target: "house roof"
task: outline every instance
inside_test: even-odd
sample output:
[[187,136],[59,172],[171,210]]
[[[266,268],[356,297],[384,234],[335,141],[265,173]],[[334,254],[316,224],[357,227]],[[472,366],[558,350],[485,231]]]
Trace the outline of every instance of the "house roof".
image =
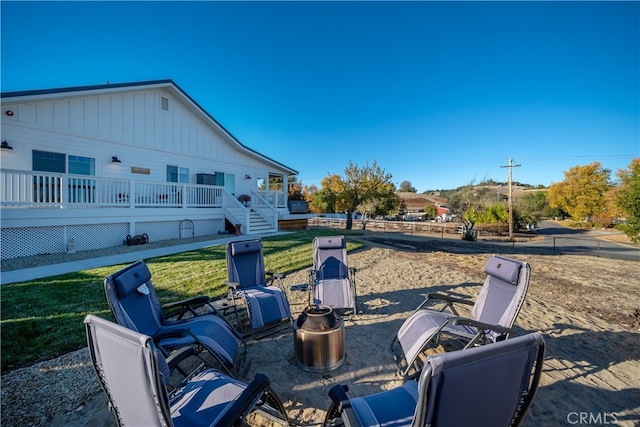
[[183,99],[184,102],[202,115],[214,127],[218,129],[226,135],[234,143],[242,150],[263,160],[278,166],[291,175],[297,175],[298,171],[272,159],[248,147],[242,143],[194,100],[171,79],[136,82],[108,84],[45,89],[7,92],[0,93],[0,98],[4,100],[18,101],[44,99],[57,97],[61,95],[73,93],[78,95],[96,92],[120,91],[128,89],[156,87],[163,87],[168,89],[175,95]]

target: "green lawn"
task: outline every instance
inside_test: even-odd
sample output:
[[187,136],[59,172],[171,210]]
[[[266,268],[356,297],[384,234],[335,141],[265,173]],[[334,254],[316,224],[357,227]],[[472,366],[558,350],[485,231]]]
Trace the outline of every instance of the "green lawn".
[[[113,320],[105,298],[103,283],[104,277],[122,268],[124,264],[89,270],[26,282],[1,286],[0,293],[1,360],[3,372],[58,356],[86,345],[83,318],[90,313]],[[223,245],[146,260],[152,274],[154,286],[162,303],[183,299],[199,295],[208,295],[214,298],[225,295],[226,265]],[[322,235],[350,234],[344,230],[309,230],[263,239],[266,269],[286,274],[312,266],[312,242],[314,237]],[[363,246],[358,242],[348,241],[348,249],[352,250]]]

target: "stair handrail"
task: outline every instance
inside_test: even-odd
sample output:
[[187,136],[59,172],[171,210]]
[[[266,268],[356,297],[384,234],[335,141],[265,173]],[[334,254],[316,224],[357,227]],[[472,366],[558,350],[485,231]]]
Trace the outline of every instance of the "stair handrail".
[[278,213],[277,209],[273,206],[257,192],[252,189],[250,190],[251,196],[251,205],[250,207],[260,214],[271,226],[277,229],[278,225]]
[[249,211],[237,198],[223,189],[223,204],[225,215],[234,225],[239,224],[245,229],[244,234],[251,234],[249,215]]

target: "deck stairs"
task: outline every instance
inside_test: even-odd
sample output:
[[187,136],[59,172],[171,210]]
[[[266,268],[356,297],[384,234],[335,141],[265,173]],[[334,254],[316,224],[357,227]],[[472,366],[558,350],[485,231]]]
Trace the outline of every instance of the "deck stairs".
[[278,231],[278,214],[276,209],[265,201],[261,196],[254,192],[251,193],[251,202],[245,205],[239,201],[231,194],[225,192],[224,199],[224,206],[225,218],[234,225],[241,224],[241,234],[245,235],[262,234]]

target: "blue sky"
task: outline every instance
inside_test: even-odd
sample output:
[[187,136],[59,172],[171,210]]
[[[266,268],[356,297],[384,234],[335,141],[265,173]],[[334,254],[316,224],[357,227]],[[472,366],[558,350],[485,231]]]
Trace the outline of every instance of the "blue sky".
[[166,79],[172,79],[244,144],[299,171],[298,179],[305,185],[317,184],[330,173],[341,174],[350,161],[362,166],[375,160],[399,183],[408,179],[419,192],[431,189],[448,189],[487,179],[506,182],[508,158],[521,166],[513,169],[513,180],[535,185],[560,181],[568,168],[597,161],[615,172],[640,155],[640,2],[135,2],[1,2],[1,89],[7,91]]

